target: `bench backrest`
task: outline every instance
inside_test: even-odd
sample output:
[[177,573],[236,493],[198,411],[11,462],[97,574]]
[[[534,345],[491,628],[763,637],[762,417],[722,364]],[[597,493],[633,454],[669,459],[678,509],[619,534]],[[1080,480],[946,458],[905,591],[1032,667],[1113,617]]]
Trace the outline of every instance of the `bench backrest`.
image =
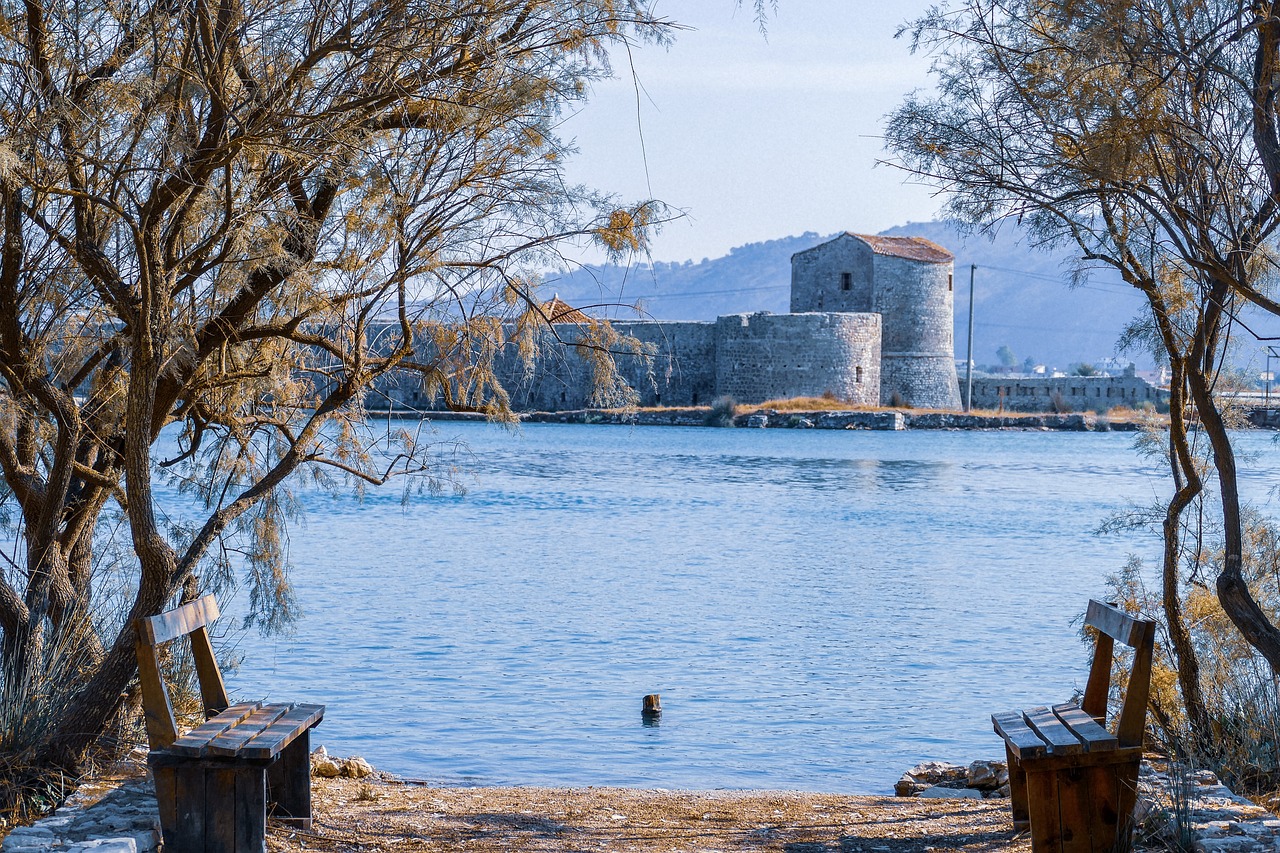
[[1114,642],[1118,641],[1134,648],[1134,657],[1115,733],[1120,747],[1141,746],[1143,742],[1146,711],[1150,693],[1150,682],[1156,623],[1130,616],[1112,605],[1090,599],[1084,624],[1098,630],[1094,655],[1081,709],[1104,725],[1112,674]]
[[207,626],[220,615],[214,595],[206,596],[161,614],[137,619],[135,623],[135,644],[148,740],[152,750],[168,748],[178,737],[177,724],[169,694],[162,675],[158,651],[159,647],[184,635],[189,638],[206,718],[227,709],[229,703],[222,677],[213,653]]

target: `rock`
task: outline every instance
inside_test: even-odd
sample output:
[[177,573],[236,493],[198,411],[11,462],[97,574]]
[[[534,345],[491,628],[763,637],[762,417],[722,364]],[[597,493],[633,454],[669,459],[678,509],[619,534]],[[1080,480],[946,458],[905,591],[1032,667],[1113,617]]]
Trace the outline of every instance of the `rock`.
[[[968,766],[966,780],[968,787],[983,790],[995,790],[1007,781],[1007,771],[1004,762],[977,760]],[[1004,778],[1000,779],[1003,773]]]
[[67,853],[138,853],[136,843],[133,838],[100,838],[72,844],[66,848]]
[[918,795],[922,791],[931,787],[930,783],[920,782],[914,779],[908,774],[904,774],[894,786],[896,796],[901,797],[913,797]]
[[336,762],[326,757],[312,762],[312,775],[322,778],[335,778],[342,775],[342,767]]
[[960,798],[983,799],[982,792],[972,788],[954,788],[941,785],[936,785],[925,789],[915,796],[922,798]]
[[895,795],[904,797],[917,796],[926,789],[937,785],[947,785],[953,788],[962,788],[966,786],[968,771],[964,766],[950,763],[937,761],[918,764],[906,772],[895,785]]
[[312,751],[310,756],[311,770],[312,775],[321,778],[335,778],[342,775],[342,765],[329,756],[325,747],[322,745]]
[[361,757],[357,756],[352,756],[342,762],[341,771],[341,775],[348,778],[364,778],[374,774],[374,768],[365,760]]
[[747,428],[767,428],[769,424],[769,419],[767,415],[757,413],[750,415],[747,419]]
[[932,761],[921,763],[908,770],[906,774],[918,781],[939,784],[948,782],[957,783],[964,783],[967,779],[968,771],[965,766],[947,762]]

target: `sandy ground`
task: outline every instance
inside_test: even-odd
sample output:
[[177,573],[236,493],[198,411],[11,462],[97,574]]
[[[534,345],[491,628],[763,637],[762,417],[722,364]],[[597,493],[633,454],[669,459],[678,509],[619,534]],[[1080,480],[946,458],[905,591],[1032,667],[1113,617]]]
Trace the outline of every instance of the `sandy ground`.
[[912,799],[785,792],[694,792],[596,788],[574,789],[518,788],[436,788],[387,780],[313,779],[314,827],[306,832],[274,824],[268,840],[270,851],[470,851],[484,853],[512,851],[683,851],[779,851],[783,853],[922,853],[926,851],[1013,851],[1030,853],[1027,836],[1014,837],[1006,800]]

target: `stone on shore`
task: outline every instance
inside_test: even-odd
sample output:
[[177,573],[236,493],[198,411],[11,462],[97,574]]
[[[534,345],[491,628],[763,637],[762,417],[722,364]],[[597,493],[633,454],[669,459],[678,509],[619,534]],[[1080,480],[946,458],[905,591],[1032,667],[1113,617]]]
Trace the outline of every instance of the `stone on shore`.
[[984,799],[982,792],[976,789],[964,787],[960,788],[937,785],[921,790],[916,796],[920,798],[949,798],[972,799]]
[[342,762],[341,775],[348,778],[354,778],[358,779],[370,776],[374,773],[374,769],[364,758],[357,756],[353,756],[346,759]]
[[335,778],[339,777],[361,779],[372,775],[375,771],[371,764],[358,755],[343,759],[330,756],[324,746],[319,746],[310,754],[312,776],[323,778]]
[[313,776],[324,778],[335,778],[342,775],[342,766],[336,761],[330,758],[324,746],[320,746],[311,753],[311,772]]
[[[945,762],[924,762],[908,770],[895,785],[895,795],[902,797],[927,796],[931,797],[950,796],[969,798],[1007,797],[1009,777],[1005,762],[977,760],[967,766]],[[946,794],[947,790],[961,793]],[[925,793],[934,789],[939,789],[933,793]]]
[[903,797],[917,796],[923,791],[936,786],[943,786],[953,788],[963,788],[967,786],[968,771],[965,766],[948,762],[930,761],[915,765],[903,775],[895,785],[895,795]]
[[987,791],[993,791],[1008,783],[1009,779],[1007,768],[1005,762],[977,760],[971,763],[967,770],[967,787]]

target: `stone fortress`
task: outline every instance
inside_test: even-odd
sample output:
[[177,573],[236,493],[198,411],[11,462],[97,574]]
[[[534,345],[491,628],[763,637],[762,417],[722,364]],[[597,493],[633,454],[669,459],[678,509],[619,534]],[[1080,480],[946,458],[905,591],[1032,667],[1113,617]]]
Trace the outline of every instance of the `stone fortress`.
[[[613,321],[618,332],[653,346],[651,358],[617,355],[617,370],[637,395],[640,406],[697,406],[727,395],[742,404],[757,404],[770,399],[828,395],[855,405],[910,405],[917,408],[959,408],[961,404],[953,352],[953,254],[929,240],[916,237],[882,237],[846,233],[792,257],[791,314],[733,314],[708,322],[648,321]],[[548,330],[541,357],[530,372],[510,346],[501,356],[496,370],[517,411],[556,411],[591,407],[591,366],[570,347],[556,344]],[[554,299],[550,309],[556,337],[569,342],[577,339],[573,319],[578,313]],[[407,407],[428,408],[431,403],[402,388],[394,392]]]

